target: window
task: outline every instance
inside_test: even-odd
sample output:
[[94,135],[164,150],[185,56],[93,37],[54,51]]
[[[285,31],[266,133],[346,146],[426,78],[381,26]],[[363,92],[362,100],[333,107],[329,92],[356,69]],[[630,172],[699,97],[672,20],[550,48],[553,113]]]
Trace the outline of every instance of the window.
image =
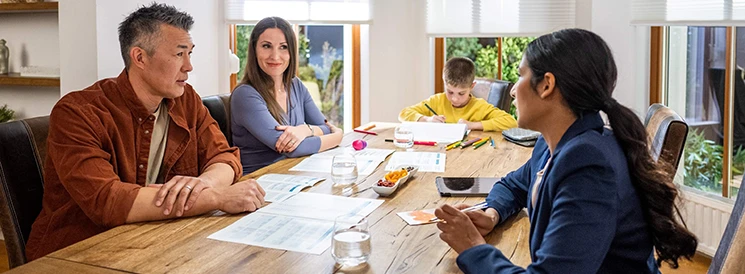
[[[345,87],[345,77],[351,77],[345,71],[351,69],[348,58],[344,58],[346,49],[348,52],[351,45],[347,42],[350,25],[295,25],[297,29],[298,47],[298,66],[297,75],[301,80],[308,90],[316,105],[331,123],[341,128],[352,128],[351,117],[352,113],[350,109],[345,109],[345,105],[350,105],[351,95],[351,87]],[[235,81],[240,82],[244,72],[248,45],[253,25],[236,25],[236,54],[240,60],[240,70]]]
[[[670,26],[667,30],[667,51],[666,78],[667,96],[662,101],[684,118],[689,126],[689,132],[677,177],[682,179],[675,182],[700,190],[728,197],[735,197],[739,189],[745,164],[745,149],[741,149],[745,141],[745,124],[740,125],[741,121],[745,123],[745,116],[739,117],[738,111],[745,112],[738,100],[745,100],[743,96],[737,96],[738,92],[745,92],[745,82],[743,82],[742,69],[745,64],[745,47],[740,55],[739,47],[744,47],[745,30],[741,35],[738,31],[737,44],[737,69],[733,70],[728,67],[727,52],[731,50],[729,46],[728,33],[732,28],[721,27]],[[727,85],[727,74],[731,75],[734,85]],[[726,103],[732,106],[734,115],[728,114]],[[725,121],[732,121],[733,129],[729,131]],[[728,99],[734,92],[734,101]],[[729,141],[733,145],[728,153]],[[729,167],[725,168],[725,163],[729,163]]]
[[[472,60],[476,65],[476,78],[505,80],[514,83],[518,80],[517,70],[524,51],[527,46],[536,37],[496,37],[486,38],[458,37],[458,38],[445,38],[445,61],[453,57],[466,57]],[[439,76],[435,77],[435,81],[442,82],[441,72],[441,68]],[[513,104],[509,112],[515,117],[515,108]]]

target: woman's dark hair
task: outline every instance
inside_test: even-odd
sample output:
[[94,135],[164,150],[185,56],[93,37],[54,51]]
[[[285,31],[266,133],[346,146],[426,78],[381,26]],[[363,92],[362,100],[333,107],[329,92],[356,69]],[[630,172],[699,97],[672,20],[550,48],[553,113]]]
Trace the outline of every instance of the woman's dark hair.
[[580,29],[566,29],[539,37],[528,45],[524,57],[526,62],[532,73],[531,84],[534,90],[548,71],[555,76],[556,84],[567,105],[577,117],[581,117],[583,113],[603,111],[607,114],[615,136],[624,150],[632,182],[639,196],[646,221],[656,251],[658,267],[664,260],[674,268],[678,268],[678,259],[682,256],[689,259],[696,253],[697,238],[676,218],[681,216],[677,206],[678,189],[667,174],[664,164],[653,159],[649,149],[647,132],[639,119],[632,110],[618,103],[612,96],[617,77],[617,69],[610,49],[601,37],[589,31]]
[[266,30],[272,28],[277,28],[282,31],[285,37],[290,55],[289,64],[283,75],[283,85],[289,95],[292,79],[296,76],[297,60],[297,40],[294,32],[289,22],[279,17],[267,17],[258,22],[255,26],[250,35],[246,63],[243,77],[240,84],[246,84],[250,85],[256,89],[266,102],[269,111],[273,118],[280,124],[285,124],[285,121],[282,109],[276,100],[274,90],[274,80],[260,68],[256,54],[256,48],[259,37]]

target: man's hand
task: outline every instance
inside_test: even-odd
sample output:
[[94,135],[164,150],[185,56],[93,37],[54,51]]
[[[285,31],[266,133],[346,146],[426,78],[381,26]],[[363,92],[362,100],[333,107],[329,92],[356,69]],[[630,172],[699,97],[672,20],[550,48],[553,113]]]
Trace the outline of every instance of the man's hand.
[[294,151],[305,138],[311,136],[312,132],[307,125],[293,126],[280,125],[276,127],[276,130],[284,132],[280,136],[275,144],[275,148],[277,152],[281,153],[285,153]]
[[422,116],[422,117],[418,119],[418,121],[423,122],[441,123],[445,123],[446,117],[442,115],[437,115],[433,116]]
[[169,215],[174,209],[177,217],[182,216],[184,212],[193,206],[199,195],[204,189],[212,187],[212,184],[201,178],[185,176],[175,176],[165,184],[151,184],[149,187],[159,188],[154,202],[155,206],[164,208],[163,213],[165,215]]
[[253,178],[245,181],[241,181],[229,186],[215,188],[213,189],[219,202],[219,209],[230,214],[234,214],[247,211],[251,212],[260,208],[264,203],[265,192],[257,182]]

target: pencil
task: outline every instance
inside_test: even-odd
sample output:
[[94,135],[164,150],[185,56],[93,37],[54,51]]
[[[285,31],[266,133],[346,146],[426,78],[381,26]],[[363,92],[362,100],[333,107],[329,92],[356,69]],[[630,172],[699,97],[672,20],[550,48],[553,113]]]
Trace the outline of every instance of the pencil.
[[495,149],[496,149],[495,143],[493,139],[493,138],[490,137],[491,146]]
[[354,129],[354,132],[362,133],[364,134],[377,135],[377,133],[363,130]]
[[482,146],[486,144],[487,142],[485,141],[483,142],[481,142],[475,145],[474,146],[474,150],[477,149]]
[[446,151],[448,151],[454,148],[459,146],[461,143],[461,141],[457,141],[457,142],[451,144],[446,147]]
[[429,109],[434,115],[438,115],[428,104],[424,103],[425,107],[427,107],[427,109]]
[[481,140],[481,138],[475,138],[473,139],[468,141],[464,143],[462,143],[461,148],[462,149],[463,149]]
[[374,124],[371,125],[363,129],[365,131],[369,131],[371,129],[376,127],[376,125]]

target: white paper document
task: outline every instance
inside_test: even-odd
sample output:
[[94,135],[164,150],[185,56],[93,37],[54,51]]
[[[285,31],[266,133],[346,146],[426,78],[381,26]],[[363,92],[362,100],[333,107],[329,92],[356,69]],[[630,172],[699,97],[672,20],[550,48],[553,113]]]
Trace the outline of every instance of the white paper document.
[[286,199],[299,192],[306,187],[310,187],[325,179],[316,177],[281,174],[266,174],[257,179],[258,184],[266,191],[265,201],[270,202],[277,202]]
[[[292,171],[318,172],[319,173],[331,173],[332,158],[318,157],[308,157],[289,170]],[[371,159],[355,158],[357,162],[358,175],[368,175],[372,174],[375,170],[384,160],[375,160]]]
[[404,165],[411,165],[419,167],[419,172],[445,172],[446,154],[433,152],[395,152],[384,169],[387,171],[391,171],[396,169],[396,167]]
[[[389,155],[395,151],[391,149],[383,149],[367,148],[363,150],[352,152],[357,162],[358,175],[371,175],[375,170],[387,157]],[[331,150],[315,154],[303,160],[295,166],[288,170],[293,171],[317,172],[320,173],[331,173],[332,160],[334,156],[341,153],[344,148],[336,148]]]
[[[396,150],[390,149],[384,149],[368,148],[362,149],[364,150],[355,151],[352,153],[355,157],[355,159],[363,159],[370,160],[368,159],[384,161],[387,157]],[[333,158],[334,155],[341,154],[345,148],[339,147],[330,150],[315,154],[311,155],[310,158],[317,158],[321,157],[328,158]]]
[[431,141],[449,144],[463,139],[465,133],[468,125],[464,124],[436,123],[416,122],[405,122],[401,125],[408,128],[412,131],[414,140],[421,141]]
[[209,236],[209,239],[239,243],[277,249],[316,254],[322,254],[331,244],[334,221],[337,216],[348,214],[356,214],[360,219],[369,214],[382,204],[383,200],[366,199],[302,192],[279,202],[273,203],[246,216],[225,228]]

